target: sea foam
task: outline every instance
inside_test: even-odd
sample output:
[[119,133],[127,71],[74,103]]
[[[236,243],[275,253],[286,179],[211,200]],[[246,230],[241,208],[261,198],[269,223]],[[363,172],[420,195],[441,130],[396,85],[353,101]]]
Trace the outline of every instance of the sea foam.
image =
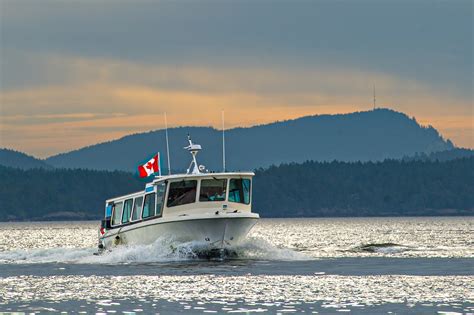
[[[204,256],[209,257],[213,257],[208,255],[203,255],[208,248],[206,243],[200,242],[187,242],[183,243],[177,242],[168,237],[161,237],[151,244],[145,245],[121,246],[105,251],[97,256],[97,248],[52,248],[21,250],[16,250],[0,252],[0,263],[6,264],[11,263],[27,264],[30,263],[64,263],[87,264],[115,264],[144,263],[165,262],[199,260]],[[266,260],[307,260],[311,258],[301,253],[288,249],[276,247],[264,239],[253,237],[248,239],[244,242],[230,248],[227,248],[223,256],[219,256],[220,259],[243,259]]]

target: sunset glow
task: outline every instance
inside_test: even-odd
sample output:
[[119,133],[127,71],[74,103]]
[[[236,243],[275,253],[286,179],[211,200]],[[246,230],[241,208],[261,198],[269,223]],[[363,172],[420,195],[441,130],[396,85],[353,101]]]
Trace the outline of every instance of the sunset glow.
[[[238,28],[236,38],[245,41],[244,47],[218,53],[212,43],[221,48],[220,35],[207,31],[198,36],[202,43],[194,43],[199,50],[192,51],[192,40],[186,37],[183,50],[176,48],[170,38],[183,38],[188,34],[177,28],[175,35],[162,32],[160,16],[154,17],[157,43],[148,43],[142,29],[136,45],[129,43],[124,51],[101,44],[93,45],[94,40],[87,38],[83,46],[62,48],[67,41],[61,32],[45,46],[44,42],[23,42],[21,32],[37,33],[42,38],[47,35],[34,28],[44,22],[44,32],[59,26],[48,19],[55,16],[70,16],[73,21],[67,28],[74,34],[86,34],[88,26],[74,28],[75,19],[84,18],[89,5],[85,3],[58,7],[50,12],[35,5],[18,5],[12,1],[2,1],[2,22],[0,107],[0,145],[43,157],[118,138],[128,134],[164,128],[163,113],[167,113],[170,126],[211,126],[221,129],[220,112],[226,111],[226,127],[249,126],[311,115],[345,113],[372,109],[373,84],[376,88],[377,107],[386,107],[414,116],[422,125],[432,125],[458,146],[474,148],[474,123],[472,91],[472,72],[469,80],[469,71],[472,67],[472,46],[463,42],[472,31],[456,29],[470,20],[461,20],[452,26],[463,46],[451,52],[423,52],[425,57],[414,56],[414,51],[401,50],[407,60],[413,59],[412,67],[419,68],[418,72],[410,72],[401,59],[394,65],[394,52],[379,53],[373,58],[365,56],[360,60],[351,59],[358,53],[354,47],[338,51],[336,43],[319,49],[307,46],[305,40],[290,44],[271,42],[269,47],[280,47],[280,52],[267,56],[265,45]],[[117,16],[104,26],[100,15],[91,17],[91,23],[97,25],[99,34],[107,34],[112,42],[118,40],[108,30],[119,25],[120,17],[129,18],[124,7],[114,9]],[[427,26],[442,12],[433,8],[427,19]],[[450,54],[456,51],[464,57],[464,63],[454,62]],[[268,32],[256,18],[251,21],[256,29]],[[315,23],[313,31],[321,31],[315,26],[327,22],[309,19],[306,23]],[[430,59],[439,61],[439,70],[432,69]],[[462,16],[462,5],[454,12],[453,17]],[[179,20],[184,11],[177,10],[175,18]],[[186,23],[193,23],[195,17],[187,16]],[[404,36],[406,30],[401,27],[397,34]],[[97,4],[97,10],[107,10],[102,4]],[[213,27],[212,21],[199,27]],[[447,43],[452,46],[458,43],[453,39]],[[344,37],[340,34],[331,35],[329,30],[327,36]],[[294,47],[287,52],[282,47]],[[131,35],[122,29],[123,36]],[[151,6],[158,11],[159,4]],[[278,27],[273,19],[270,24]],[[33,16],[29,21],[21,20]]]

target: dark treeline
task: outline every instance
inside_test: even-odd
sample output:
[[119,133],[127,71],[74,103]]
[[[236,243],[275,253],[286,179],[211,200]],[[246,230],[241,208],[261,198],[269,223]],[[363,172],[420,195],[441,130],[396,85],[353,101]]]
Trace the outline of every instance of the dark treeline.
[[[264,217],[335,216],[434,215],[474,215],[474,157],[443,162],[423,161],[401,161],[389,160],[377,163],[311,162],[300,164],[289,164],[257,170],[254,185],[254,209]],[[139,181],[130,173],[122,172],[95,171],[79,169],[70,170],[64,169],[49,170],[41,169],[24,170],[0,166],[0,221],[16,220],[97,219],[103,215],[105,199],[144,189],[144,183]]]
[[120,195],[138,191],[144,188],[144,184],[136,179],[129,173],[117,171],[113,172],[76,169],[59,169],[53,170],[37,169],[23,170],[16,168],[9,168],[0,166],[0,220],[43,220],[66,219],[98,219],[104,212],[105,199]]
[[402,158],[405,161],[412,161],[416,160],[427,161],[438,161],[443,162],[456,159],[464,158],[468,158],[474,156],[474,150],[465,148],[453,148],[453,149],[441,151],[434,152],[428,153],[430,154],[424,153],[417,153],[412,156],[406,156]]
[[387,160],[383,162],[352,163],[334,162],[328,163],[308,162],[301,164],[288,164],[257,171],[254,186],[254,209],[264,216],[282,217],[293,216],[366,216],[409,215],[474,215],[474,156],[445,162],[431,161],[407,161]]

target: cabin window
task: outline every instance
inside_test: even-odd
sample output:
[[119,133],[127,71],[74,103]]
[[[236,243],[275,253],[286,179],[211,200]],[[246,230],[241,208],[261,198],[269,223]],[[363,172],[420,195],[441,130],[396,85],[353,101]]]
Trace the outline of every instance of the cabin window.
[[170,185],[167,202],[167,207],[171,207],[183,205],[193,203],[196,201],[197,181],[195,180],[183,180],[176,182],[171,182]]
[[144,204],[143,206],[142,219],[143,219],[154,216],[155,214],[155,193],[150,193],[145,196]]
[[163,207],[166,190],[166,183],[162,183],[157,185],[157,192],[156,211],[156,216],[161,216]]
[[112,219],[112,225],[116,225],[120,224],[122,213],[122,211],[123,203],[121,202],[114,204],[113,208]]
[[125,201],[123,208],[122,223],[126,223],[129,222],[132,210],[133,200],[134,199],[129,199]]
[[143,196],[142,196],[135,198],[133,209],[132,217],[131,221],[135,221],[139,219],[140,219],[140,212],[142,208],[143,200]]
[[201,181],[199,200],[200,202],[215,201],[225,201],[227,184],[227,179],[206,179]]
[[232,179],[230,180],[229,191],[229,202],[234,202],[238,203],[249,204],[250,202],[250,195],[251,183],[250,179]]
[[109,203],[106,205],[106,209],[105,216],[106,218],[110,218],[112,215],[112,213],[113,203]]

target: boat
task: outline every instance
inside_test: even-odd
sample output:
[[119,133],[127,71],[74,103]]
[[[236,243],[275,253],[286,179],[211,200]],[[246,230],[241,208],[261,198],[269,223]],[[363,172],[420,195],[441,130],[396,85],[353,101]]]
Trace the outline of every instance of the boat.
[[206,252],[221,252],[231,250],[236,245],[245,240],[249,232],[259,219],[259,214],[252,212],[252,179],[255,174],[251,172],[210,172],[202,165],[198,165],[196,156],[202,148],[199,144],[194,144],[188,134],[189,145],[183,148],[193,155],[190,165],[185,174],[172,174],[155,176],[151,182],[146,184],[144,190],[106,200],[105,209],[105,217],[101,222],[99,233],[99,253],[120,246],[129,246],[150,244],[162,237],[170,238],[175,242],[196,242],[202,245]]

